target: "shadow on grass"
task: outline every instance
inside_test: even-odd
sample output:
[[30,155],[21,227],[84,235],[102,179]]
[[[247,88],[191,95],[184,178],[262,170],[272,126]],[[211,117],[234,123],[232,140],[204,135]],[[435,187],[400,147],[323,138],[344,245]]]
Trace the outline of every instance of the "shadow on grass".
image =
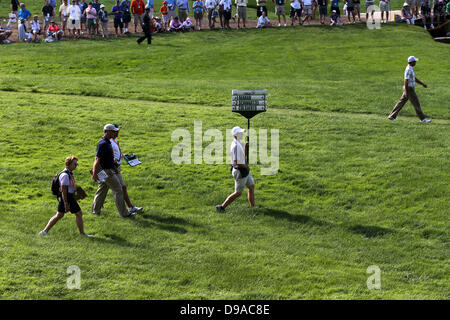
[[138,216],[140,217],[136,219],[135,218],[134,222],[139,225],[145,228],[155,227],[159,229],[171,232],[179,233],[180,234],[184,234],[188,232],[185,228],[176,225],[189,225],[195,227],[199,227],[199,225],[191,222],[185,219],[173,216],[150,214],[146,213]]
[[263,207],[258,210],[258,213],[262,215],[269,216],[270,216],[276,219],[282,219],[286,220],[290,222],[302,224],[307,224],[319,226],[324,226],[328,224],[324,222],[316,220],[308,216],[302,215],[294,215],[286,211],[276,209],[266,208]]
[[379,237],[384,236],[384,235],[393,233],[394,231],[390,229],[376,226],[370,226],[356,225],[348,228],[348,231],[353,232],[351,233],[359,234],[365,237],[370,238]]
[[134,245],[123,238],[119,236],[112,234],[105,234],[105,237],[107,238],[103,238],[95,237],[91,239],[96,242],[102,242],[102,243],[118,245],[126,247],[133,247]]

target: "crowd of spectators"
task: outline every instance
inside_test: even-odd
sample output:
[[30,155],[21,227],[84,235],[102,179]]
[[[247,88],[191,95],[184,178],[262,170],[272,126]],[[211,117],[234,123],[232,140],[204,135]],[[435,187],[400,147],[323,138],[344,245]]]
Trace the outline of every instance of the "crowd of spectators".
[[[237,21],[237,28],[246,28],[248,0],[193,0],[191,5],[188,0],[164,0],[161,7],[155,9],[153,0],[117,0],[110,10],[97,0],[90,2],[83,0],[45,0],[40,13],[33,15],[26,7],[25,3],[20,3],[16,0],[11,0],[11,11],[6,29],[0,26],[0,43],[7,43],[13,31],[10,27],[17,22],[18,41],[39,41],[43,39],[48,42],[59,40],[63,37],[70,38],[79,38],[83,35],[89,37],[109,37],[108,28],[110,24],[115,30],[115,35],[129,34],[134,24],[134,33],[146,32],[143,18],[146,13],[150,17],[149,27],[150,33],[194,31],[202,29],[203,18],[206,18],[210,30],[217,27],[230,29],[230,20]],[[287,27],[285,6],[290,2],[290,10],[289,14],[291,25],[298,24],[310,24],[315,18],[317,9],[319,9],[319,24],[342,25],[347,19],[347,23],[361,22],[361,0],[270,0],[275,4],[275,14],[278,20],[278,26],[281,27],[281,16]],[[435,23],[439,24],[448,19],[450,12],[450,0],[437,0],[431,5],[430,0],[406,0],[401,11],[401,21],[411,25],[421,18],[425,29],[429,26],[433,29]],[[274,25],[267,16],[267,0],[256,0],[256,8],[257,28],[266,28]],[[389,21],[390,0],[379,0],[382,23]],[[375,5],[375,0],[365,0],[366,20],[373,16],[374,11],[371,6]],[[340,6],[343,2],[343,17],[341,18]],[[192,10],[194,23],[188,15]],[[330,16],[327,22],[328,8]],[[233,16],[233,5],[236,10]]]

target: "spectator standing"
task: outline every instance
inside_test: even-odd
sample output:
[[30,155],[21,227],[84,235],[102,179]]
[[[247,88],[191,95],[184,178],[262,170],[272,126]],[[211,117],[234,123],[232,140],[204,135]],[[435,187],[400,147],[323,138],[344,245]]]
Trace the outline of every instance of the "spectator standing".
[[16,16],[20,5],[19,0],[11,0],[11,6],[10,4],[11,12],[11,13],[15,14]]
[[69,16],[68,21],[68,25],[69,33],[72,32],[73,36],[79,38],[81,34],[81,12],[80,7],[76,4],[76,0],[72,0],[72,4],[68,9]]
[[433,18],[431,14],[431,7],[429,1],[430,0],[425,0],[421,7],[421,14],[424,27],[425,31],[427,28],[427,20],[429,17],[430,21],[430,27],[433,28],[434,28],[433,22]]
[[266,15],[265,11],[263,11],[262,10],[261,15],[258,19],[256,28],[265,28],[270,27],[272,26],[270,21]]
[[24,3],[20,3],[20,9],[17,15],[17,16],[19,20],[23,19],[24,21],[24,25],[26,30],[28,27],[28,19],[32,16],[31,12],[27,9]]
[[443,23],[445,20],[445,7],[443,1],[444,0],[434,0],[434,2],[433,13],[435,22],[437,19],[437,25],[440,25],[442,20]]
[[86,8],[87,10],[88,5],[86,2],[86,0],[81,0],[81,3],[79,3],[80,11],[81,12],[80,25],[81,34],[83,34],[83,27],[84,25],[84,30],[87,30],[87,20],[85,12]]
[[239,30],[240,26],[240,20],[242,19],[243,24],[243,28],[246,28],[247,9],[247,0],[235,0],[235,4],[238,18],[238,24],[237,26]]
[[284,0],[272,0],[272,4],[273,2],[275,5],[275,14],[277,15],[278,21],[278,27],[282,26],[281,25],[281,16],[283,16],[284,21],[284,25],[286,28],[287,24],[285,11],[285,7],[286,1]]
[[432,121],[427,119],[425,115],[422,111],[418,98],[415,91],[415,84],[416,82],[420,84],[425,88],[427,88],[427,85],[421,81],[417,77],[416,79],[415,73],[413,68],[419,60],[413,56],[408,57],[408,64],[405,70],[404,74],[404,78],[403,95],[397,103],[391,113],[389,114],[388,119],[394,121],[402,108],[408,100],[410,100],[421,122],[428,123]]
[[267,0],[256,0],[257,10],[257,18],[258,18],[262,15],[262,11],[266,11],[266,17],[268,12],[267,9]]
[[100,24],[101,24],[99,15],[101,7],[101,2],[100,4],[99,0],[94,0],[93,5],[97,13],[96,20],[95,28],[96,30],[96,34],[99,35],[100,33]]
[[206,0],[205,2],[205,6],[207,10],[209,28],[212,29],[215,27],[215,19],[213,19],[213,14],[217,5],[217,4],[215,0]]
[[302,23],[302,17],[301,19],[302,11],[302,6],[300,1],[298,0],[290,0],[291,4],[290,5],[290,10],[291,26],[293,26],[296,19],[298,19],[300,26]]
[[107,16],[108,13],[107,12],[105,9],[105,5],[103,4],[101,4],[99,14],[99,19],[102,29],[102,36],[103,38],[107,38],[109,37],[108,26],[108,22],[109,20]]
[[93,36],[95,34],[96,26],[96,22],[97,14],[98,14],[96,10],[93,6],[92,2],[90,2],[89,1],[88,6],[85,11],[85,13],[87,20],[87,26],[89,34],[89,35]]
[[47,235],[51,228],[60,220],[64,217],[65,213],[70,212],[76,215],[76,224],[81,235],[88,237],[93,237],[84,232],[84,225],[82,215],[82,211],[75,199],[76,186],[73,171],[78,167],[78,158],[75,156],[70,156],[65,159],[65,168],[59,175],[59,182],[61,190],[61,195],[57,197],[58,201],[58,207],[56,215],[51,218],[45,228],[38,234],[43,235]]
[[44,32],[46,32],[51,23],[54,19],[55,14],[54,7],[50,5],[50,4],[49,0],[45,0],[45,4],[42,8],[42,12],[44,24]]
[[[246,155],[243,147],[240,141],[243,137],[245,130],[239,127],[234,127],[232,130],[232,134],[234,138],[230,150],[230,157],[232,168],[232,173],[235,183],[235,191],[230,195],[227,198],[222,204],[215,207],[218,212],[225,212],[225,208],[241,195],[246,186],[248,189],[248,200],[251,208],[253,208],[255,204],[254,188],[255,182],[250,171],[250,169],[246,161]],[[245,150],[248,150],[248,142],[247,142]]]
[[358,22],[361,22],[361,15],[360,17],[361,11],[361,0],[353,0],[353,5],[355,13],[355,18],[357,15],[358,19]]
[[224,5],[222,4],[222,0],[215,0],[217,1],[218,9],[218,14],[220,22],[221,27],[223,30],[224,26],[224,14],[225,10],[224,9]]
[[[380,0],[379,7],[380,5],[381,17],[381,23],[387,23],[389,20],[390,4],[390,0]],[[386,13],[386,21],[384,18],[384,13]]]
[[[104,126],[104,134],[97,145],[97,152],[92,171],[92,179],[100,183],[99,185],[93,201],[92,214],[99,215],[109,189],[112,190],[116,205],[120,215],[125,218],[128,217],[134,217],[135,213],[128,212],[124,199],[124,196],[121,184],[117,175],[118,171],[114,162],[114,154],[110,139],[114,137],[114,132],[119,130],[112,124],[108,124]],[[105,181],[99,181],[98,174],[102,171],[106,172],[107,177]]]
[[195,21],[195,27],[198,29],[196,30],[201,30],[202,25],[202,21],[204,9],[205,6],[202,0],[195,0],[193,4],[194,17]]
[[305,17],[303,20],[303,22],[304,24],[306,20],[308,23],[308,25],[310,25],[310,21],[312,18],[312,0],[303,0],[304,8],[303,12],[304,10]]
[[128,0],[123,0],[121,4],[121,5],[123,9],[123,17],[124,33],[127,34],[129,33],[128,27],[130,22],[131,22],[131,12],[130,14],[131,2]]
[[221,0],[219,4],[223,6],[223,11],[224,9],[223,16],[224,20],[223,25],[224,28],[231,29],[229,22],[231,18],[231,7],[232,5],[231,0]]
[[168,13],[169,23],[177,16],[176,11],[176,0],[166,0],[168,9]]
[[326,19],[327,13],[327,7],[328,3],[326,2],[329,0],[318,0],[319,12],[319,18],[320,24],[324,24]]
[[65,33],[66,31],[68,17],[69,13],[68,10],[69,6],[68,4],[68,0],[64,0],[62,4],[60,5],[59,10],[59,16],[63,32]]
[[144,4],[143,0],[132,0],[131,3],[131,10],[134,19],[135,33],[137,33],[137,27],[139,24],[142,28],[143,23],[142,18],[144,12],[145,6],[145,2]]
[[185,21],[188,15],[190,9],[189,6],[189,1],[187,0],[177,0],[176,5],[177,3],[178,11],[178,16],[180,21],[183,22]]
[[[353,0],[345,0],[345,2],[347,6],[347,18],[349,23],[351,23],[355,24],[355,16]],[[351,21],[350,15],[354,19]]]
[[[151,27],[152,25],[152,19],[150,15],[150,8],[146,6],[143,16],[142,15],[143,23],[142,27],[144,34],[145,35],[137,39],[137,43],[139,44],[147,38],[147,42],[150,46],[152,39]],[[118,130],[117,129],[116,134],[118,134]],[[120,169],[119,172],[120,174]]]
[[160,9],[160,11],[162,18],[163,22],[164,30],[169,30],[169,19],[168,10],[167,1],[164,0]]
[[154,12],[154,0],[147,0],[147,4],[146,4],[145,8],[150,8],[150,17],[153,18]]
[[41,30],[40,23],[38,15],[35,15],[33,18],[31,25],[31,28],[33,36],[33,41],[38,42],[39,40],[38,36],[41,35]]
[[120,34],[124,33],[123,32],[123,28],[124,24],[123,22],[124,14],[124,7],[120,4],[120,0],[116,0],[116,4],[113,6],[111,14],[115,15],[114,16],[114,23],[115,33],[117,37],[119,35],[118,30],[120,27]]
[[[374,6],[375,3],[374,0],[366,0],[365,4],[366,14],[366,21],[368,21],[369,17],[369,11],[370,11],[371,15],[371,18],[374,23],[374,13],[375,11],[373,7],[372,7],[372,10],[370,10],[368,9],[372,6]],[[411,0],[414,1],[416,0]]]

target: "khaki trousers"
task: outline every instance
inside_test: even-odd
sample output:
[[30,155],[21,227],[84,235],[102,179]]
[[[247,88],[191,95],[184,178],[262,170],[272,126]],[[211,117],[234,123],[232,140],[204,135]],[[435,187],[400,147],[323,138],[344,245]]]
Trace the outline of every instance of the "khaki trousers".
[[390,117],[395,119],[400,111],[409,99],[412,104],[416,112],[416,113],[420,120],[422,120],[426,118],[425,114],[422,111],[417,95],[416,95],[414,87],[410,87],[408,86],[399,100],[392,111],[389,116]]
[[123,192],[121,183],[117,175],[114,171],[110,169],[106,169],[105,172],[109,175],[105,182],[100,183],[94,198],[93,207],[93,212],[100,213],[101,208],[104,202],[109,189],[112,190],[116,205],[120,215],[124,217],[130,216],[125,203]]

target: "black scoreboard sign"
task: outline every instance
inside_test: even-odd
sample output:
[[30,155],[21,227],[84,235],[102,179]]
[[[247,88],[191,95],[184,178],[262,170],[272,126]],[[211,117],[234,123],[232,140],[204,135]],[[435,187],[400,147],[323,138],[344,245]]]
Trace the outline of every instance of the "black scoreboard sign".
[[254,116],[259,113],[267,111],[267,90],[232,90],[232,111],[239,113],[248,119],[252,118]]

